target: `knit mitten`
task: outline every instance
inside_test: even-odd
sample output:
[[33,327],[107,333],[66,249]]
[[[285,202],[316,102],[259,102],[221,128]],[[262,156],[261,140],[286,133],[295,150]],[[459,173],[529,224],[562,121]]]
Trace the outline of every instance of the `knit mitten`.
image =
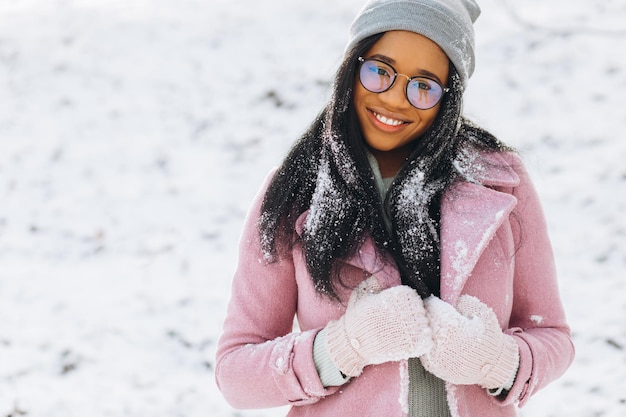
[[444,380],[456,384],[477,384],[488,389],[504,387],[515,377],[519,363],[519,353],[517,344],[512,337],[503,333],[493,310],[473,296],[465,295],[460,297],[456,308],[436,297],[432,296],[423,302],[432,328],[434,345],[432,349],[420,358],[425,369]]
[[358,376],[366,365],[377,364],[422,356],[432,345],[432,337],[422,300],[414,290],[407,286],[398,286],[383,290],[375,277],[370,277],[353,291],[344,314],[339,320],[330,322],[326,327],[327,337],[326,345],[330,357],[339,370],[344,374],[351,377]]

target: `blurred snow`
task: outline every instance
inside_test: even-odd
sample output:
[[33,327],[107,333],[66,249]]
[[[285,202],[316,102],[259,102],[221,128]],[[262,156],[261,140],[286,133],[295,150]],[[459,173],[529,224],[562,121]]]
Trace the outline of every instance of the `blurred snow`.
[[[286,410],[234,411],[223,401],[213,381],[215,343],[221,330],[243,217],[268,168],[277,163],[325,102],[331,77],[341,58],[349,24],[363,0],[320,0],[316,2],[225,0],[0,0],[0,416],[216,416],[280,417]],[[477,69],[467,92],[466,113],[521,150],[543,198],[557,256],[562,293],[577,345],[577,360],[565,376],[538,394],[522,411],[521,416],[616,417],[626,416],[626,286],[622,276],[626,266],[626,57],[626,3],[616,0],[480,1],[483,13],[477,23]]]

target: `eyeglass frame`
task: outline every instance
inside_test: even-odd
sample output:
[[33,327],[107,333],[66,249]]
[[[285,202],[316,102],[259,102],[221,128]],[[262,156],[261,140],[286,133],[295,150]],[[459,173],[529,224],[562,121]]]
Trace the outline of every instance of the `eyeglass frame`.
[[[443,87],[440,82],[435,79],[434,78],[422,75],[418,75],[411,77],[401,73],[398,73],[392,65],[386,62],[376,58],[367,58],[360,56],[358,58],[359,63],[358,70],[359,83],[369,92],[377,94],[383,93],[390,90],[395,84],[396,79],[400,75],[407,79],[407,83],[405,87],[405,96],[408,102],[415,108],[422,110],[428,110],[436,106],[440,103],[445,94],[450,91],[450,87]],[[412,80],[417,78],[421,78],[429,80],[439,85],[442,91],[441,95],[437,101],[431,106],[427,108],[421,108],[414,105],[409,98],[408,93],[408,88]],[[387,88],[381,91],[372,91],[365,86],[361,78],[361,71],[363,64],[367,61],[373,61],[381,63],[389,67],[393,72],[393,80]]]

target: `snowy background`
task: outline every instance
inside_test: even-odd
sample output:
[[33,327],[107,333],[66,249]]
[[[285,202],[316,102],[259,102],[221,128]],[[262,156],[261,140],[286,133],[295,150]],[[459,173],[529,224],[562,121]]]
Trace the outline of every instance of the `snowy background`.
[[[328,96],[328,85],[342,54],[349,24],[363,0],[319,0],[311,3],[285,0],[0,0],[0,417],[112,416],[277,417],[286,414],[284,409],[239,412],[226,405],[214,384],[214,356],[235,264],[238,237],[245,212],[267,170],[281,159],[292,141],[302,132]],[[626,2],[622,0],[481,0],[483,14],[476,25],[478,66],[466,95],[466,113],[521,151],[543,198],[557,256],[562,294],[577,346],[577,359],[565,376],[541,392],[521,412],[526,417],[624,417],[626,411],[626,163]]]

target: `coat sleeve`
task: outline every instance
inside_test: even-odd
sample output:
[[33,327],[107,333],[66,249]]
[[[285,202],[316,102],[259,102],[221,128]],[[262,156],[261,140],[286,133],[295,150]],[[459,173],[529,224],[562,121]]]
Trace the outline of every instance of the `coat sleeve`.
[[217,385],[227,401],[235,408],[260,408],[281,406],[290,404],[301,405],[315,402],[334,390],[324,388],[317,373],[313,359],[313,344],[315,336],[320,329],[298,332],[293,331],[297,302],[297,287],[294,264],[290,255],[272,263],[266,262],[261,251],[258,226],[261,204],[272,174],[270,174],[258,194],[246,219],[240,242],[238,263],[231,287],[231,295],[221,336],[217,346],[215,374]]
[[516,156],[512,165],[520,177],[520,184],[512,190],[518,201],[512,219],[513,232],[517,237],[515,259],[514,294],[510,324],[507,332],[515,338],[520,350],[520,364],[515,382],[504,401],[504,405],[517,402],[521,407],[536,392],[563,374],[573,361],[574,355],[574,348],[569,326],[568,326],[559,293],[553,251],[549,239],[545,217],[536,192],[522,163]]

